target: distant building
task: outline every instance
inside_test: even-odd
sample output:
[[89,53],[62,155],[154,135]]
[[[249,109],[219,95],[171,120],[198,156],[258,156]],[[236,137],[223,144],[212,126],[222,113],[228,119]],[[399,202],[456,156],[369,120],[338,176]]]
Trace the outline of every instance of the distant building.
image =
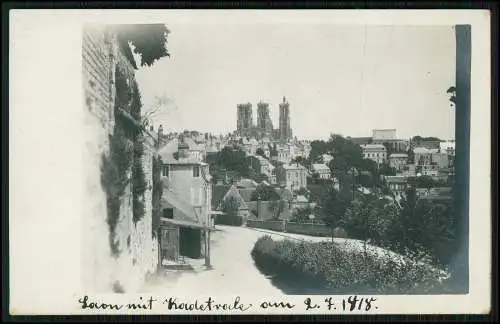
[[385,179],[388,187],[394,195],[398,196],[402,196],[404,193],[407,187],[407,177],[403,176],[384,176]]
[[372,136],[373,140],[395,140],[396,138],[396,129],[374,129],[372,132]]
[[395,168],[397,172],[402,171],[405,166],[407,165],[408,159],[408,154],[404,153],[393,153],[389,155],[389,163],[391,167]]
[[312,175],[317,174],[319,179],[331,179],[331,171],[329,167],[325,164],[321,163],[322,164],[312,164],[311,167],[311,173],[314,174]]
[[430,138],[422,139],[418,139],[413,138],[411,143],[413,147],[423,147],[429,149],[435,149],[439,150],[441,145],[441,143],[442,141],[438,139],[432,139],[434,138],[428,139]]
[[370,159],[377,163],[379,165],[385,163],[387,159],[387,150],[385,146],[380,144],[366,144],[361,146],[364,158],[366,159]]
[[290,164],[284,164],[277,169],[277,182],[292,192],[301,188],[307,188],[307,169],[303,166],[298,163],[294,163]]
[[283,144],[277,146],[277,154],[276,159],[278,162],[285,163],[285,164],[290,162],[292,158],[291,155],[291,153],[289,145],[285,144]]
[[292,208],[297,209],[305,209],[311,206],[311,204],[308,199],[304,196],[302,195],[298,195],[292,202]]
[[444,152],[444,153],[437,151],[439,152],[433,152],[431,156],[431,164],[436,165],[437,165],[439,169],[444,169],[449,167],[450,165],[449,161],[452,157],[447,154],[449,153]]
[[417,147],[413,149],[414,157],[415,164],[424,165],[430,165],[432,161],[432,154],[436,152],[431,150],[425,147]]
[[410,146],[409,140],[398,139],[396,136],[396,129],[375,129],[372,131],[373,135],[371,144],[380,144],[385,145],[393,152],[407,152]]
[[253,169],[258,173],[263,174],[267,176],[271,184],[276,184],[276,178],[275,167],[272,165],[270,161],[263,157],[258,155],[252,155],[247,157],[247,161],[248,160],[251,167]]
[[434,187],[436,188],[424,189],[417,189],[417,197],[420,199],[431,200],[440,201],[438,200],[444,201],[453,199],[452,192],[452,188],[450,187]]

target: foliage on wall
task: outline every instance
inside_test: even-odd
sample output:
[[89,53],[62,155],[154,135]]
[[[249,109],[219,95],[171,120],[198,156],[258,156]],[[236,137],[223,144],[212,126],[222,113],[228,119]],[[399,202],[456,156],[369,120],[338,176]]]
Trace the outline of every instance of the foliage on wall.
[[133,218],[135,222],[144,216],[144,204],[143,199],[146,186],[144,172],[141,162],[144,148],[142,134],[135,123],[124,115],[124,112],[135,118],[140,115],[141,105],[140,98],[136,82],[132,83],[123,70],[118,66],[115,73],[115,79],[116,95],[114,108],[115,112],[115,124],[113,133],[109,139],[109,154],[102,157],[101,183],[107,194],[107,222],[109,229],[109,238],[112,255],[117,257],[120,253],[116,239],[116,229],[120,216],[121,200],[124,196],[127,186],[131,185],[133,197]]
[[152,202],[153,209],[152,214],[152,237],[154,238],[158,236],[159,226],[160,226],[161,208],[161,199],[163,192],[163,185],[160,178],[161,172],[161,167],[162,163],[161,158],[162,157],[156,156],[153,159],[153,167],[152,176],[153,180],[152,197],[153,201]]
[[[132,134],[133,148],[132,182],[133,204],[133,220],[135,224],[144,217],[145,211],[145,207],[144,196],[147,184],[143,167],[144,145],[144,136],[140,129],[138,129],[136,124]],[[130,110],[130,114],[134,120],[139,122],[141,119],[141,110],[142,106],[141,99],[137,83],[135,80],[132,84],[132,100]]]

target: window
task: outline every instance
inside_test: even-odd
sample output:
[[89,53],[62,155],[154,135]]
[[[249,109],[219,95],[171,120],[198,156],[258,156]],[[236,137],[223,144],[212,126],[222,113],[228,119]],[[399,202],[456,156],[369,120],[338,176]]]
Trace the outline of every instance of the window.
[[173,209],[171,208],[167,208],[163,209],[163,218],[171,219],[175,218],[174,217]]
[[162,168],[162,176],[168,177],[169,175],[169,166],[167,165],[163,165]]
[[198,166],[194,166],[193,169],[193,177],[199,177],[200,175],[200,167]]

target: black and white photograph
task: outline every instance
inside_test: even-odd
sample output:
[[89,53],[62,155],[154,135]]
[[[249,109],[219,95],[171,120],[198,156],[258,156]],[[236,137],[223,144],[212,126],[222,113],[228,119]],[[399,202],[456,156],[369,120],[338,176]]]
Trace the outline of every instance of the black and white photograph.
[[[57,136],[78,146],[78,155],[71,156],[78,169],[79,204],[72,207],[79,220],[64,231],[80,243],[71,253],[78,261],[82,292],[75,292],[74,311],[114,308],[96,296],[140,296],[146,306],[148,296],[158,296],[159,312],[186,308],[196,300],[210,309],[222,309],[225,301],[237,310],[251,302],[244,296],[264,296],[257,312],[278,311],[279,301],[314,299],[319,313],[333,313],[334,302],[339,311],[379,309],[382,298],[421,298],[469,296],[473,285],[472,266],[489,263],[489,204],[472,215],[473,197],[489,203],[489,187],[481,173],[483,189],[472,189],[474,172],[489,171],[489,122],[479,120],[483,138],[475,139],[471,133],[471,111],[490,111],[470,102],[476,91],[471,80],[474,35],[470,24],[453,21],[415,24],[413,20],[336,20],[279,18],[255,19],[225,12],[220,20],[203,13],[172,16],[160,10],[140,18],[132,13],[108,20],[79,17],[79,34],[71,39],[71,60],[80,63],[74,92],[59,92],[74,104],[66,110],[74,110],[81,128],[75,138],[61,130]],[[483,280],[478,294],[485,310],[489,310],[489,268],[482,268],[474,273]],[[25,179],[43,191],[38,179]],[[176,300],[173,296],[192,296],[192,301]],[[54,146],[51,155],[68,154]],[[477,250],[472,249],[472,230]],[[24,22],[26,35],[31,27]]]

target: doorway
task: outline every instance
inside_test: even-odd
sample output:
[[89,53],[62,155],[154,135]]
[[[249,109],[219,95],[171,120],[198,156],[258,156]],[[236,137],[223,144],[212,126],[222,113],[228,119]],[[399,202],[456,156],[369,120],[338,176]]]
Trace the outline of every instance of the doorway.
[[184,227],[180,227],[180,242],[179,247],[180,255],[191,258],[202,258],[201,243],[201,230],[199,229]]

